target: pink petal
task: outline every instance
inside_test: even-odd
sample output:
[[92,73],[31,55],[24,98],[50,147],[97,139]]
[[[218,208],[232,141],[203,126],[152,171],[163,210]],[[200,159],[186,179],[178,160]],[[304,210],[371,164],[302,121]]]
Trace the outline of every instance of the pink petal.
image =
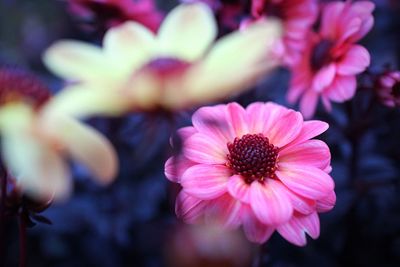
[[241,201],[242,202],[246,203],[250,203],[250,186],[244,180],[240,175],[233,175],[229,180],[227,185],[228,191],[232,197]]
[[224,195],[211,201],[205,210],[207,223],[211,223],[220,225],[225,228],[232,229],[239,227],[241,220],[241,212],[240,214],[242,204],[238,201],[230,196],[228,193]]
[[291,201],[292,205],[294,209],[295,210],[302,214],[309,214],[315,211],[316,209],[316,201],[305,198],[295,193],[290,190],[287,190],[287,193]]
[[284,149],[279,152],[279,162],[292,164],[299,165],[312,166],[316,167],[320,169],[324,169],[330,165],[331,156],[330,154],[329,147],[323,142],[319,140],[309,140],[294,146],[290,146]]
[[324,94],[329,97],[332,101],[335,101],[340,103],[350,99],[354,96],[356,89],[356,80],[355,76],[337,76],[334,82],[330,87]]
[[296,138],[296,139],[291,142],[287,147],[296,145],[319,135],[326,131],[329,127],[329,126],[326,122],[315,120],[311,120],[309,121],[305,121],[299,135]]
[[230,123],[233,129],[235,136],[240,137],[241,137],[245,134],[249,133],[248,126],[247,128],[246,112],[243,108],[243,107],[236,103],[231,103],[227,105],[227,115],[229,119],[229,123]]
[[181,155],[177,155],[179,156],[174,156],[169,158],[166,162],[165,164],[164,171],[166,178],[172,182],[179,183],[181,177],[186,170],[196,164],[183,156]]
[[326,212],[331,210],[335,206],[336,200],[336,195],[334,191],[331,191],[327,196],[317,201],[317,211],[320,212]]
[[250,194],[251,206],[255,214],[260,221],[266,224],[271,225],[278,225],[285,222],[289,220],[292,215],[293,209],[289,198],[286,193],[286,189],[280,182],[270,179],[266,179],[263,184],[256,181],[251,184],[250,189]]
[[364,71],[370,64],[370,56],[367,50],[363,47],[359,45],[353,45],[345,55],[338,66],[338,74],[343,75],[353,75],[358,74]]
[[300,102],[300,110],[304,117],[305,118],[307,119],[313,116],[316,110],[318,102],[318,94],[312,90],[307,90],[303,96]]
[[289,111],[279,117],[279,120],[275,121],[275,124],[270,126],[269,130],[264,133],[269,139],[271,143],[278,147],[282,147],[289,143],[297,137],[301,130],[303,122],[303,117],[299,112]]
[[194,127],[190,126],[189,126],[178,129],[177,132],[178,135],[182,140],[186,140],[187,139],[194,134],[198,132],[197,131]]
[[303,215],[293,216],[291,220],[287,223],[280,226],[277,229],[280,235],[290,242],[298,246],[305,246],[307,241],[306,240],[306,233],[310,235],[314,239],[318,238],[320,233],[320,225],[318,216],[316,212],[305,216]]
[[289,111],[288,109],[280,105],[276,104],[272,102],[264,103],[258,102],[252,104],[248,106],[246,110],[248,119],[249,131],[253,133],[268,133],[271,127],[275,125],[282,115],[288,113]]
[[312,87],[314,91],[319,92],[321,92],[332,83],[336,74],[336,68],[335,64],[329,64],[329,65],[322,67],[316,74],[313,79]]
[[274,231],[274,227],[266,225],[256,218],[252,211],[250,206],[247,205],[243,207],[244,213],[243,211],[242,220],[244,232],[249,241],[261,244],[267,241],[273,233]]
[[323,37],[336,37],[335,34],[336,29],[335,25],[337,25],[341,15],[345,6],[345,3],[335,1],[337,2],[333,2],[326,4],[322,10],[321,28],[320,32]]
[[197,133],[188,138],[184,143],[183,152],[185,156],[192,161],[200,163],[209,164],[224,164],[227,160],[226,156],[228,152],[226,144],[223,147],[211,137],[201,133]]
[[203,107],[199,109],[193,114],[192,121],[194,126],[199,132],[216,139],[219,142],[224,145],[233,140],[235,137],[227,120],[227,114],[225,105],[218,105],[213,107]]
[[198,164],[186,170],[183,175],[181,180],[181,184],[185,191],[195,197],[202,199],[213,199],[218,197],[225,193],[227,189],[227,184],[228,180],[231,175],[230,170],[226,167],[222,165],[212,165]]
[[188,223],[193,223],[197,222],[202,215],[203,215],[208,202],[194,197],[188,194],[184,191],[181,191],[177,197],[175,207],[175,211],[178,217]]
[[334,183],[332,179],[328,174],[321,170],[315,167],[309,166],[286,164],[280,163],[278,170],[276,174],[283,184],[296,193],[307,198],[312,199],[318,200],[324,197],[331,192],[334,188]]

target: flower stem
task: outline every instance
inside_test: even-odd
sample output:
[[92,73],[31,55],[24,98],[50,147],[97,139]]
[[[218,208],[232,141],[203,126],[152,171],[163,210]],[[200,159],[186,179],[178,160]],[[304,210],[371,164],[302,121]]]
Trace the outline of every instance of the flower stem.
[[25,218],[23,213],[22,211],[19,215],[18,219],[19,221],[19,267],[26,267],[26,254],[27,238],[26,225]]

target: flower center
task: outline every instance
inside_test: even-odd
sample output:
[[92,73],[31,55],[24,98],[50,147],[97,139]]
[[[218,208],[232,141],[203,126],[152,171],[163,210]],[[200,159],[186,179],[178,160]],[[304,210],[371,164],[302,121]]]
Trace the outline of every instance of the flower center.
[[400,97],[400,82],[397,82],[393,85],[391,94],[395,97],[397,98]]
[[191,65],[191,63],[176,58],[168,57],[161,57],[150,61],[144,66],[143,66],[142,70],[147,71],[148,71],[154,75],[161,80],[182,75]]
[[247,134],[239,138],[235,138],[233,142],[227,144],[229,154],[227,155],[228,161],[227,165],[237,174],[241,175],[245,179],[246,183],[250,183],[255,180],[262,181],[266,178],[273,178],[276,168],[276,164],[279,148],[269,143],[269,139],[260,133],[261,134]]
[[35,108],[38,108],[46,102],[51,97],[48,87],[33,75],[27,72],[21,70],[10,68],[0,68],[0,105],[10,102],[15,101],[27,101],[31,103]]
[[322,40],[314,46],[311,56],[311,67],[314,71],[318,71],[320,69],[325,65],[329,63],[332,59],[331,54],[330,56],[330,51],[333,45],[333,42],[329,40]]

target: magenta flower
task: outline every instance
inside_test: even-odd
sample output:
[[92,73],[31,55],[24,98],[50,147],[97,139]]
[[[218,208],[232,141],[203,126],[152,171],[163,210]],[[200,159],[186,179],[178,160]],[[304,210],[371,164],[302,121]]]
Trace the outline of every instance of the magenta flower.
[[376,82],[375,88],[378,96],[382,104],[383,104],[389,107],[400,107],[400,71],[387,71],[379,76]]
[[314,114],[320,96],[324,105],[327,110],[331,110],[331,105],[330,101],[339,102],[343,102],[350,99],[354,96],[356,89],[356,75],[364,71],[370,65],[370,56],[367,50],[363,47],[355,43],[367,34],[372,27],[374,20],[371,13],[374,9],[374,3],[367,1],[353,2],[335,2],[327,3],[323,8],[319,33],[310,33],[307,39],[307,47],[302,56],[301,60],[292,67],[292,79],[287,97],[289,102],[294,103],[300,98],[300,109],[304,116],[308,118]]
[[85,21],[90,21],[95,20],[101,27],[104,31],[112,27],[120,24],[126,21],[135,21],[145,26],[155,32],[157,31],[162,19],[162,14],[157,10],[153,0],[138,0],[134,1],[130,0],[68,0],[70,12],[79,17]]
[[193,127],[186,127],[179,130],[179,135],[183,142],[183,152],[178,156],[169,158],[165,166],[165,174],[169,180],[181,184],[182,190],[176,200],[176,214],[188,223],[205,222],[219,223],[228,229],[242,226],[249,241],[260,243],[266,242],[275,229],[291,243],[301,246],[306,244],[305,232],[315,239],[319,236],[319,221],[317,213],[330,210],[335,204],[334,182],[330,176],[330,150],[324,142],[310,139],[324,132],[329,126],[323,121],[312,121],[304,122],[302,114],[273,103],[252,103],[245,109],[235,103],[200,108],[192,117]]
[[306,45],[304,39],[317,18],[318,12],[317,0],[252,0],[251,12],[254,19],[258,19],[274,17],[278,17],[282,21],[284,30],[284,35],[282,38],[281,46],[278,53],[280,54],[285,64],[290,66],[300,59],[300,55]]

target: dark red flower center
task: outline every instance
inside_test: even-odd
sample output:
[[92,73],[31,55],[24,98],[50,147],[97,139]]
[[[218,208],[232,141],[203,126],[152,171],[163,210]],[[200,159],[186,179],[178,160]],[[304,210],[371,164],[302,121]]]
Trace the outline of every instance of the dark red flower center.
[[180,76],[186,72],[191,65],[191,63],[176,58],[166,57],[161,57],[150,61],[144,67],[143,65],[142,71],[147,71],[151,73],[161,80]]
[[37,78],[33,75],[27,72],[21,70],[10,68],[0,68],[0,105],[10,102],[15,101],[25,101],[29,102],[36,108],[38,108],[45,103],[49,99],[51,95],[49,90],[47,86]]
[[332,61],[331,50],[333,46],[333,42],[329,40],[321,40],[320,42],[315,45],[311,54],[311,66],[312,70],[317,71],[319,70],[324,66],[328,64]]
[[395,97],[397,98],[400,97],[400,82],[397,82],[393,85],[391,94]]
[[237,174],[241,175],[248,184],[255,180],[262,181],[266,178],[273,178],[276,168],[276,163],[279,149],[272,144],[269,143],[269,139],[260,133],[261,134],[247,134],[239,138],[235,138],[234,142],[226,144],[230,153],[227,155],[228,161],[227,165]]

